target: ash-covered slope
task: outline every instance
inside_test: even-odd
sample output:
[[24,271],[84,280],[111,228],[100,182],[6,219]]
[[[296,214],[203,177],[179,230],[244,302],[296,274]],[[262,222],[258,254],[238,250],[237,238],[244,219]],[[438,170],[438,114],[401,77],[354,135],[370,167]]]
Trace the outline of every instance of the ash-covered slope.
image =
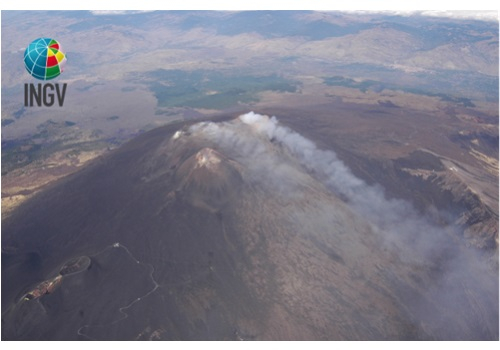
[[[418,339],[498,339],[498,272],[487,265],[480,255],[460,244],[450,227],[438,227],[416,213],[407,202],[385,199],[382,190],[355,178],[333,152],[318,150],[313,143],[268,117],[250,113],[230,121],[161,128],[141,136],[111,154],[35,197],[2,223],[2,339],[130,340],[135,339],[329,340]],[[61,275],[60,271],[81,261],[74,273]]]

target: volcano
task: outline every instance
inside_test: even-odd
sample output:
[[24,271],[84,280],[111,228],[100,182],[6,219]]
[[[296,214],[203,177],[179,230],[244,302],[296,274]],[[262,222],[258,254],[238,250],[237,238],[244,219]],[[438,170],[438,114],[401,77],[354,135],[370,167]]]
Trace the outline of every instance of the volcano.
[[[232,119],[174,124],[147,132],[27,201],[2,223],[2,340],[433,340],[498,340],[498,271],[490,267],[479,253],[465,248],[448,227],[437,225],[411,211],[410,206],[400,201],[391,201],[350,173],[331,151],[316,149],[314,143],[282,125],[274,118],[251,113]],[[56,279],[58,285],[31,298],[25,297],[39,286]]]
[[193,205],[215,212],[223,208],[223,206],[231,202],[238,193],[242,184],[242,179],[241,175],[237,169],[237,164],[228,159],[213,149],[209,148],[203,148],[180,165],[175,177],[178,184],[178,188],[175,193],[179,194],[187,200]]

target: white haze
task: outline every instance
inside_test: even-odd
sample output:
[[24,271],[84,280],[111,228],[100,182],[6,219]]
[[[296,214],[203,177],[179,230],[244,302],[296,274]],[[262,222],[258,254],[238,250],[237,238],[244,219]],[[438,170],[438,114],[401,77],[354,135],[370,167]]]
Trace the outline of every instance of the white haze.
[[[296,166],[300,167],[324,184],[333,193],[344,200],[354,213],[370,224],[373,233],[389,253],[397,255],[400,262],[417,271],[422,267],[434,267],[440,271],[432,285],[427,286],[428,293],[423,300],[410,299],[405,302],[425,322],[434,324],[436,329],[443,327],[435,337],[446,339],[462,339],[463,333],[454,323],[450,323],[425,299],[430,300],[455,314],[453,318],[462,319],[475,304],[471,303],[468,295],[473,295],[474,303],[480,303],[480,310],[489,310],[480,317],[486,317],[489,331],[493,338],[498,326],[498,273],[484,257],[460,243],[460,235],[453,226],[444,227],[433,224],[430,220],[417,212],[410,203],[404,200],[386,198],[383,188],[377,185],[371,186],[355,176],[333,151],[318,149],[314,143],[291,129],[281,125],[276,118],[249,112],[230,122],[220,123],[202,123],[191,126],[190,132],[204,137],[216,144],[225,152],[233,155],[237,161],[252,169],[258,182],[272,186],[271,190],[281,194],[295,192],[293,187],[303,170],[297,171]],[[484,331],[475,329],[471,333],[477,335]],[[403,271],[396,266],[390,270]],[[321,220],[318,216],[310,220]],[[404,294],[400,298],[411,298]],[[327,209],[335,211],[334,207]]]
[[[442,228],[433,225],[419,215],[408,201],[386,198],[383,190],[379,185],[371,186],[355,176],[333,151],[318,149],[313,142],[279,123],[276,118],[250,112],[239,117],[237,121],[222,123],[200,123],[191,127],[191,132],[202,132],[203,136],[220,145],[224,150],[239,154],[238,161],[247,162],[246,166],[255,169],[257,179],[271,185],[281,193],[289,193],[296,180],[297,173],[284,158],[268,149],[278,144],[293,156],[309,173],[313,174],[334,193],[345,200],[354,212],[370,223],[374,231],[382,235],[385,243],[400,251],[403,260],[416,263],[430,259],[440,253],[445,241],[449,239],[449,235],[444,233]],[[419,239],[423,232],[425,232],[425,239]]]
[[367,10],[359,9],[361,10],[341,11],[356,15],[368,15],[372,14],[376,15],[393,16],[404,16],[402,17],[419,16],[465,20],[473,20],[493,22],[498,22],[498,10],[470,10],[466,9],[450,10],[445,9],[435,10],[383,10],[376,9],[374,10]]
[[[331,151],[317,149],[314,143],[286,127],[280,125],[275,117],[264,116],[252,112],[240,116],[240,120],[254,128],[258,133],[266,135],[268,139],[275,139],[299,159],[303,166],[310,172],[314,173],[334,192],[339,194],[345,198],[352,209],[373,225],[373,229],[383,231],[386,240],[392,244],[401,243],[398,249],[404,249],[408,240],[411,240],[411,248],[403,257],[409,259],[414,256],[414,252],[426,253],[425,256],[416,256],[420,258],[428,259],[427,253],[436,254],[433,248],[442,246],[438,240],[442,241],[446,237],[436,232],[441,230],[422,219],[407,201],[386,198],[383,189],[379,186],[369,186],[362,180],[353,175],[349,168]],[[426,232],[427,239],[423,240],[414,239],[420,237],[422,232]]]

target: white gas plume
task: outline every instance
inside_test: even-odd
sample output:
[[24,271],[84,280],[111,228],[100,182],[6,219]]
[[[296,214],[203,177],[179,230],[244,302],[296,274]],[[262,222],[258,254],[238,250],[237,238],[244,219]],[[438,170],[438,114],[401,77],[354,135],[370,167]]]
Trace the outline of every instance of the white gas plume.
[[[386,253],[397,257],[396,261],[409,267],[408,270],[423,271],[431,267],[439,272],[434,282],[428,286],[428,292],[424,299],[430,298],[447,310],[452,310],[458,306],[470,302],[467,295],[474,295],[475,300],[485,304],[496,303],[498,309],[498,273],[487,264],[485,259],[460,243],[457,228],[450,226],[439,226],[418,212],[407,200],[387,198],[382,187],[378,185],[370,185],[355,176],[333,151],[320,149],[311,141],[291,129],[280,124],[276,118],[250,112],[233,121],[221,123],[200,123],[190,127],[190,133],[208,139],[247,168],[252,170],[255,182],[271,186],[269,195],[277,194],[283,196],[294,193],[294,188],[306,174],[320,181],[330,192],[343,200],[360,219],[368,223]],[[447,327],[445,337],[460,339],[460,333],[445,321],[438,311],[429,309],[427,300],[414,300],[411,307],[417,315],[420,309],[427,311],[421,317],[431,323],[436,322],[441,327]],[[314,215],[310,220],[322,220]],[[328,210],[336,211],[333,204]],[[386,272],[391,275],[391,266]],[[462,315],[457,311],[456,318]],[[393,271],[402,271],[395,267]],[[474,291],[469,290],[473,285]]]

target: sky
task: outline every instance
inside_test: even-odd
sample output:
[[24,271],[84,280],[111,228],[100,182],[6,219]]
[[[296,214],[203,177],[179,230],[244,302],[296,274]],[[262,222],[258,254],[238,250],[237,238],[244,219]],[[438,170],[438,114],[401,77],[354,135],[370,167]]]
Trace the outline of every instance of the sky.
[[[384,1],[362,0],[352,0],[343,2],[327,0],[275,0],[271,1],[257,0],[250,1],[218,0],[207,1],[199,0],[167,1],[162,2],[150,1],[139,2],[130,0],[114,1],[102,1],[90,0],[83,2],[76,2],[56,0],[45,2],[31,0],[19,2],[11,1],[2,1],[1,10],[12,9],[41,10],[52,9],[132,10],[153,10],[157,9],[174,10],[180,9],[189,10],[260,10],[264,9],[275,10],[367,10],[371,11],[390,10],[403,14],[418,10],[430,15],[440,15],[448,17],[456,17],[471,16],[478,19],[486,18],[490,20],[495,17],[498,21],[498,14],[484,13],[484,10],[498,10],[499,6],[495,1],[488,0],[462,1],[450,1],[420,0],[416,2],[411,2],[388,0]],[[456,12],[456,10],[466,10],[473,11],[466,14]],[[428,12],[429,9],[440,12]]]
[[[470,19],[490,21],[498,21],[498,11],[492,10],[426,10],[392,9],[394,10],[373,9],[369,10],[363,8],[358,10],[346,9],[342,11],[350,13],[363,13],[367,14],[372,13],[382,13],[405,16],[416,15],[420,15],[434,17],[441,17],[463,19]],[[91,10],[92,13],[96,15],[122,15],[147,12],[151,10]]]

